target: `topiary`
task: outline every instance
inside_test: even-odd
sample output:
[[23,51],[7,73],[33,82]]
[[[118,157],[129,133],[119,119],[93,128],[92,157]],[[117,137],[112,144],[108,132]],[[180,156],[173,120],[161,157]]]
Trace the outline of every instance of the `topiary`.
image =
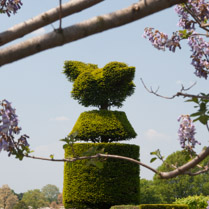
[[[73,129],[69,135],[77,133],[75,140],[98,142],[111,142],[123,140],[128,140],[136,137],[136,133],[127,118],[125,112],[113,111],[107,110],[112,106],[121,107],[127,96],[131,96],[134,92],[135,86],[133,82],[135,68],[120,62],[110,62],[102,68],[98,68],[98,66],[93,64],[88,64],[76,61],[66,61],[64,67],[64,73],[70,82],[73,82],[73,89],[71,93],[72,97],[85,107],[92,106],[98,107],[100,109],[82,113],[78,119]],[[70,208],[83,209],[87,208],[98,209],[109,209],[110,205],[139,203],[139,166],[131,163],[112,159],[108,159],[104,164],[103,169],[86,165],[87,160],[73,163],[73,166],[69,163],[65,163],[64,176],[63,201],[65,208]],[[93,146],[98,146],[110,154],[116,154],[133,158],[138,160],[139,150],[138,146],[134,146],[128,145],[103,143],[95,144],[79,144],[77,143],[73,145],[73,149],[79,155],[87,151]],[[65,149],[66,158],[72,155],[69,150],[73,151],[69,147]]]
[[[88,160],[77,161],[72,163],[65,163],[64,172],[63,200],[65,208],[70,208],[83,209],[87,208],[96,209],[109,209],[112,205],[125,204],[139,204],[139,169],[138,165],[123,160],[113,159],[108,159],[103,162],[103,167],[99,169],[96,167],[88,164]],[[112,143],[74,143],[73,148],[69,145],[65,150],[65,158],[72,156],[82,156],[85,151],[92,147],[102,149],[109,154],[114,154],[133,158],[139,161],[139,147],[135,145]]]
[[86,64],[81,62],[75,61],[66,61],[64,64],[64,73],[67,77],[69,81],[74,82],[73,87],[71,94],[74,99],[78,100],[79,103],[86,107],[91,106],[99,107],[101,109],[107,109],[111,106],[121,107],[127,96],[131,96],[134,92],[135,84],[134,86],[133,80],[135,72],[135,67],[130,67],[124,63],[118,62],[111,62],[106,65],[102,68],[98,68],[97,65],[91,64]]
[[101,111],[96,110],[92,110],[94,111],[83,112],[78,119],[72,130],[70,134],[72,134],[76,132],[78,133],[75,139],[78,139],[83,141],[102,142],[110,142],[124,140],[128,140],[136,137],[136,134],[133,128],[129,122],[124,112],[115,111],[99,110]]

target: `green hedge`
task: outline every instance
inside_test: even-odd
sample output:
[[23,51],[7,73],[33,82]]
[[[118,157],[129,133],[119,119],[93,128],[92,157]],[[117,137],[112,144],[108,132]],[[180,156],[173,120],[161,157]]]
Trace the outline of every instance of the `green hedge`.
[[[107,159],[103,161],[103,168],[98,168],[92,165],[87,165],[88,160],[76,161],[72,163],[65,163],[64,170],[63,202],[66,209],[70,208],[83,209],[89,208],[94,209],[109,209],[112,205],[131,204],[139,204],[139,166],[128,161],[115,159]],[[113,154],[130,157],[139,160],[139,147],[135,145],[114,143],[77,143],[73,145],[74,153],[80,156],[91,147],[96,147],[100,150],[102,149],[109,154]],[[72,147],[68,146],[65,150],[65,157],[67,158],[72,155]]]
[[139,207],[139,209],[188,209],[188,206],[184,204],[141,204]]
[[109,209],[139,209],[139,206],[129,205],[115,205],[117,206],[113,206]]
[[75,137],[81,140],[85,141],[100,142],[110,142],[122,140],[128,140],[132,138],[135,138],[137,134],[136,133],[133,128],[129,122],[125,113],[126,112],[117,111],[99,110],[101,111],[95,110],[91,111],[89,111],[81,113],[81,114],[73,128],[70,134],[76,132],[79,134]]
[[187,204],[189,209],[204,209],[208,206],[209,196],[197,195],[193,195],[195,196],[189,196],[185,198],[180,198],[176,199],[176,202],[175,200],[174,204]]

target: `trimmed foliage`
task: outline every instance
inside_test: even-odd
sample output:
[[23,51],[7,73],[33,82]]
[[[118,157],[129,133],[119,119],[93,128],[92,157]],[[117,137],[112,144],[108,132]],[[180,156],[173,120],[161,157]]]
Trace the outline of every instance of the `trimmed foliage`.
[[139,206],[129,205],[115,205],[117,206],[113,206],[109,209],[139,209]]
[[74,82],[73,89],[71,93],[72,97],[85,107],[92,106],[98,107],[101,109],[107,109],[111,106],[121,107],[127,96],[131,96],[134,92],[135,86],[133,82],[135,71],[135,67],[130,67],[124,63],[118,62],[111,62],[106,65],[102,68],[98,68],[97,65],[91,64],[86,64],[81,62],[75,61],[65,61],[64,66],[64,73],[67,77],[69,81]]
[[76,132],[78,133],[76,137],[76,139],[82,140],[84,141],[101,142],[110,142],[122,140],[128,140],[136,137],[136,134],[133,128],[129,122],[126,116],[125,112],[113,111],[102,110],[98,111],[96,110],[92,110],[94,111],[83,112],[78,119],[70,134],[72,134]]
[[189,207],[189,209],[205,209],[208,205],[207,201],[209,201],[209,196],[205,196],[201,195],[200,196],[194,195],[196,196],[189,196],[185,198],[180,198],[175,200],[174,204],[187,204]]
[[[88,163],[89,160],[76,161],[72,163],[65,163],[64,170],[63,202],[66,209],[70,208],[83,209],[91,208],[92,209],[109,209],[112,205],[131,204],[139,204],[139,166],[128,161],[115,159],[103,159],[103,168],[98,168]],[[139,147],[135,145],[112,143],[75,143],[72,151],[72,147],[70,146],[65,149],[65,159],[72,155],[81,156],[92,147],[96,147],[100,150],[104,149],[108,154],[112,154],[130,157],[139,160]]]
[[179,205],[177,204],[143,204],[139,206],[139,209],[188,209],[188,206],[184,204]]

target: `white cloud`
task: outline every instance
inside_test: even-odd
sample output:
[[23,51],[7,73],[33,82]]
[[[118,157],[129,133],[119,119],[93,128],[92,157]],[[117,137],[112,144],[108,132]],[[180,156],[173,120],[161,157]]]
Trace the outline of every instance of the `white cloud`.
[[50,120],[57,121],[61,121],[59,122],[64,121],[69,121],[69,118],[65,116],[61,116],[53,118]]
[[161,139],[162,140],[169,139],[170,137],[163,133],[157,132],[156,130],[152,129],[148,129],[144,134],[145,137],[150,140],[157,140]]
[[46,31],[43,27],[39,29],[32,32],[33,35],[41,35],[45,33]]

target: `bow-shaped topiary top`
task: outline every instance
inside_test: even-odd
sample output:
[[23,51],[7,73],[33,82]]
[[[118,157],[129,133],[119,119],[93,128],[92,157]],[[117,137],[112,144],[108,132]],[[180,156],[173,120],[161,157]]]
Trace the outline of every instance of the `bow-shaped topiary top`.
[[98,66],[93,64],[87,64],[82,62],[76,61],[65,61],[64,66],[64,73],[71,82],[73,82],[73,89],[71,93],[73,98],[77,100],[81,104],[86,107],[90,106],[94,106],[105,110],[112,106],[121,107],[127,96],[131,96],[134,92],[135,86],[133,82],[135,71],[135,67],[129,67],[127,64],[119,62],[111,62],[106,65],[102,68],[98,68]]

